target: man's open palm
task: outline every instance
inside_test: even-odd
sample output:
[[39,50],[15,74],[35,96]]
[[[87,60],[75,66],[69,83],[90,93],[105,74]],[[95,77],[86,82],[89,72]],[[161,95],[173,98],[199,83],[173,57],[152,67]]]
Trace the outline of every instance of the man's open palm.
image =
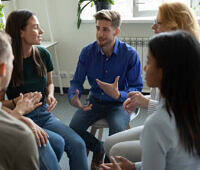
[[120,93],[118,89],[118,83],[120,76],[117,76],[115,79],[114,83],[110,84],[110,83],[103,82],[98,79],[96,79],[96,81],[100,88],[109,96],[117,100],[118,98],[119,100],[120,94]]

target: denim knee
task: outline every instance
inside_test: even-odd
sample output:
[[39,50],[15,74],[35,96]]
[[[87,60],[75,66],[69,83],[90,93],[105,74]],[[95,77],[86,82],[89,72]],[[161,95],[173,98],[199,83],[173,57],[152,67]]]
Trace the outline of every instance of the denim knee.
[[57,170],[61,169],[59,167],[59,163],[54,151],[49,142],[47,142],[46,145],[46,147],[42,147],[44,146],[38,148],[39,154],[40,170],[48,170],[50,169]]
[[59,162],[63,154],[65,146],[65,142],[63,137],[59,136],[61,137],[54,139],[54,143],[55,142],[53,146],[52,146],[55,153],[57,157],[57,158]]
[[66,146],[66,152],[70,160],[71,159],[75,156],[76,157],[78,157],[74,155],[81,155],[85,157],[87,157],[86,152],[86,146],[84,141],[80,138],[78,139],[76,138],[75,140],[71,141]]
[[81,130],[82,132],[82,130],[79,125],[79,124],[74,123],[71,121],[69,125],[69,127],[75,131],[75,132],[79,133]]
[[75,140],[73,140],[72,146],[73,150],[75,150],[80,151],[80,150],[83,151],[81,150],[86,150],[86,145],[83,139],[81,137],[79,138],[75,138]]

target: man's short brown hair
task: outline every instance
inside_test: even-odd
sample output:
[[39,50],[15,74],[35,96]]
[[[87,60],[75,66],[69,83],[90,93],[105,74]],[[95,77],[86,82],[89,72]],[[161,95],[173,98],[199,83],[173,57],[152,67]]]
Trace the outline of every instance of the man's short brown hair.
[[112,27],[117,28],[119,28],[121,24],[121,17],[119,13],[115,11],[111,10],[100,10],[102,11],[98,11],[94,16],[94,17],[97,23],[97,20],[107,20],[111,22]]

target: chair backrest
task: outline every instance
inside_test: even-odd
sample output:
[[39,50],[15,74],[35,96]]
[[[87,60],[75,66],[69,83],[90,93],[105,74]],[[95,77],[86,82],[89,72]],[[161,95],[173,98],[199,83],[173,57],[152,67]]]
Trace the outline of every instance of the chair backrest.
[[133,112],[131,113],[130,120],[131,121],[134,119],[138,116],[140,112],[140,108],[138,108]]

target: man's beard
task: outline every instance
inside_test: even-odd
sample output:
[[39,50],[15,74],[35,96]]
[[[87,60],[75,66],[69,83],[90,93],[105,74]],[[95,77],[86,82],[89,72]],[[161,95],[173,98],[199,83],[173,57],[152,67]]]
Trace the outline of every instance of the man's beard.
[[[98,38],[98,42],[97,40],[99,46],[102,48],[112,43],[112,40],[105,39],[101,40],[103,39],[99,40]],[[102,42],[102,43],[101,44],[101,42]]]

